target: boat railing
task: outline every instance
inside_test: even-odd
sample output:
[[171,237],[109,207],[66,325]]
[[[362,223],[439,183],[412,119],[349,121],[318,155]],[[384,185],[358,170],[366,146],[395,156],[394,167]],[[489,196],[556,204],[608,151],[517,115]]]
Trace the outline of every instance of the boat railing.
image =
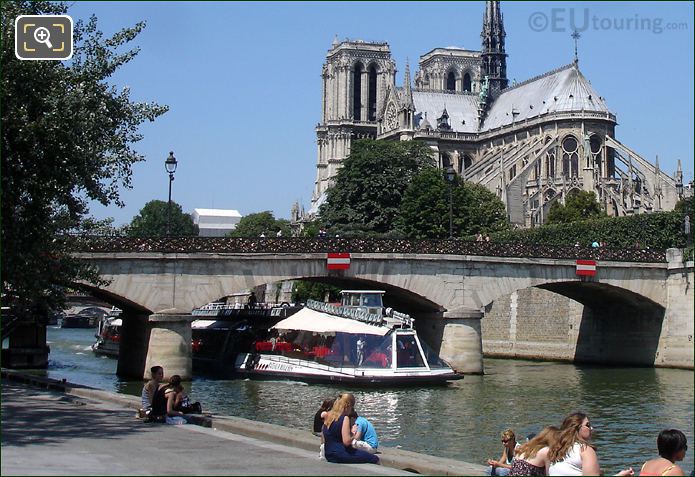
[[414,319],[407,314],[396,311],[391,308],[387,308],[386,312],[387,316],[388,316],[398,321],[405,327],[411,328],[413,327]]
[[[306,304],[306,307],[313,310],[330,314],[378,326],[382,326],[385,320],[383,316],[374,313],[370,313],[362,309],[342,306],[330,304],[309,299]],[[407,314],[396,311],[389,307],[386,311],[386,315],[399,323],[404,327],[413,328],[414,319]]]
[[272,310],[278,308],[282,308],[284,304],[276,303],[258,303],[253,306],[236,303],[231,304],[221,303],[209,303],[203,306],[192,310],[192,315],[208,315],[211,313],[216,313],[220,311],[249,309],[258,310]]
[[383,316],[365,311],[357,308],[352,308],[339,306],[313,300],[309,299],[306,304],[307,308],[317,311],[334,315],[378,326],[382,325],[384,320]]
[[[344,374],[350,374],[343,371],[343,366],[337,367],[327,365],[313,361],[310,361],[297,358],[292,358],[282,355],[268,355],[264,354],[263,357],[269,360],[287,364],[300,365],[311,368],[319,370],[335,372],[340,372]],[[354,367],[350,367],[350,369],[355,369]]]

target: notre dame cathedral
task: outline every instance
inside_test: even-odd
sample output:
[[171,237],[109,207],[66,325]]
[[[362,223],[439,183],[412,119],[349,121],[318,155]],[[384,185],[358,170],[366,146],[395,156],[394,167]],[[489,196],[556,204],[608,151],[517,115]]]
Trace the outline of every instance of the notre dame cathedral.
[[527,228],[543,223],[553,202],[562,201],[572,190],[594,191],[608,215],[619,216],[672,209],[683,191],[681,162],[674,178],[659,169],[658,159],[652,164],[615,138],[616,116],[580,71],[576,53],[574,62],[517,84],[509,84],[506,67],[505,32],[499,1],[486,1],[481,37],[481,52],[452,47],[434,49],[420,57],[413,85],[407,63],[402,88],[395,85],[396,68],[388,44],[359,41],[334,41],[322,70],[322,117],[316,129],[318,150],[317,172],[310,214],[316,214],[342,162],[350,153],[352,140],[362,138],[385,140],[420,140],[427,143],[442,170],[452,168],[466,180],[481,184],[498,195],[505,205],[511,224]]

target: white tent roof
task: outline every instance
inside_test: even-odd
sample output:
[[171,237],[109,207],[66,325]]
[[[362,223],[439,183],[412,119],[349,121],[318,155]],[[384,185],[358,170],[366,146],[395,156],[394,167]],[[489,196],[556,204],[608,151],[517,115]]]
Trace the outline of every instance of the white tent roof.
[[276,324],[273,328],[285,330],[304,330],[319,333],[340,332],[356,334],[367,334],[371,335],[384,336],[390,331],[390,327],[372,325],[355,320],[339,317],[309,309],[305,307],[296,313]]

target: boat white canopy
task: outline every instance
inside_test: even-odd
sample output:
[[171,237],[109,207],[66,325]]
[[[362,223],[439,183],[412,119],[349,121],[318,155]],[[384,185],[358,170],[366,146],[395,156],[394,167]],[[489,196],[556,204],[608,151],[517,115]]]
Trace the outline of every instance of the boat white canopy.
[[366,334],[380,336],[384,336],[392,329],[384,326],[373,325],[351,319],[338,317],[333,315],[313,310],[306,307],[291,316],[277,323],[272,329],[285,330],[300,330],[309,331],[317,333],[324,333],[339,332],[355,334]]

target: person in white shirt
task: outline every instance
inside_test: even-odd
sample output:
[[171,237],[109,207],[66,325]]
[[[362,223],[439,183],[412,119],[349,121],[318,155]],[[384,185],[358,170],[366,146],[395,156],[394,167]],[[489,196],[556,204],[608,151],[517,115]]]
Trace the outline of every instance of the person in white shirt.
[[[567,476],[602,475],[595,448],[590,442],[593,428],[586,413],[576,412],[566,417],[560,429],[559,436],[548,452],[548,458],[551,463],[548,470],[548,476]],[[634,471],[630,468],[617,473],[618,476],[634,476]]]

